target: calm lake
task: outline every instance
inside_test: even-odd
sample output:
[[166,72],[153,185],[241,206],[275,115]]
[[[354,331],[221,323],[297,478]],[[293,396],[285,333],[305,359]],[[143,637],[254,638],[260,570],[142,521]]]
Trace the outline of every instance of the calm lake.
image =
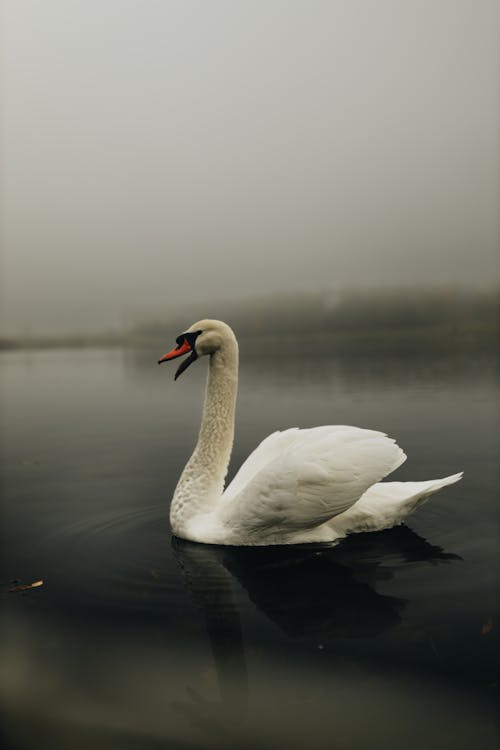
[[[207,364],[199,361],[174,383],[175,365],[155,365],[161,351],[89,350],[2,352],[0,359],[3,388],[2,429],[3,544],[1,670],[4,746],[9,750],[136,750],[217,748],[341,750],[499,748],[497,717],[499,604],[498,460],[500,443],[498,362],[486,357],[295,357],[289,355],[244,356],[241,362],[236,437],[230,476],[267,433],[292,426],[350,424],[387,431],[407,451],[408,461],[393,475],[394,479],[430,479],[465,470],[463,481],[438,493],[402,526],[383,532],[353,536],[334,547],[216,548],[172,540],[168,519],[169,502],[178,477],[197,437]],[[24,593],[8,593],[9,586],[41,579],[45,585]]]

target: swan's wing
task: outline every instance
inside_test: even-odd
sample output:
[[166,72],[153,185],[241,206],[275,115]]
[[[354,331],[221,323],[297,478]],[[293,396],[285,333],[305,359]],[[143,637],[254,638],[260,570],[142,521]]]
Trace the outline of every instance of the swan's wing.
[[266,437],[248,457],[241,466],[233,479],[224,492],[224,499],[227,500],[234,498],[253,478],[259,472],[273,460],[287,451],[297,440],[302,431],[297,428],[291,428],[287,430],[275,432]]
[[326,426],[303,430],[293,429],[280,433],[274,433],[264,440],[245,462],[224,494],[219,513],[221,521],[248,534],[285,532],[312,528],[343,512],[356,502],[366,490],[400,465],[407,457],[393,440],[379,432],[347,426]]
[[463,477],[463,471],[450,476],[438,479],[414,482],[383,482],[377,483],[370,487],[356,503],[345,512],[332,519],[331,524],[335,531],[347,534],[352,532],[373,531],[389,528],[401,522],[420,505],[427,501],[430,496],[444,487],[458,482]]

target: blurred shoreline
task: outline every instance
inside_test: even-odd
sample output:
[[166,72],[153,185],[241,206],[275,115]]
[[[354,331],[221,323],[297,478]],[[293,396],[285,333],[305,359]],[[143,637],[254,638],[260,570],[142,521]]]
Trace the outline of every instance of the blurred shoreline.
[[0,350],[115,347],[149,348],[155,346],[162,348],[195,320],[210,317],[223,319],[231,325],[249,353],[256,347],[261,351],[275,349],[278,340],[281,352],[298,353],[305,350],[319,349],[349,354],[390,353],[404,354],[414,352],[436,351],[499,352],[500,314],[500,289],[484,290],[435,287],[414,288],[346,289],[339,291],[270,295],[259,298],[218,302],[189,303],[189,319],[179,312],[179,305],[143,314],[122,330],[57,334],[25,334],[0,337]]

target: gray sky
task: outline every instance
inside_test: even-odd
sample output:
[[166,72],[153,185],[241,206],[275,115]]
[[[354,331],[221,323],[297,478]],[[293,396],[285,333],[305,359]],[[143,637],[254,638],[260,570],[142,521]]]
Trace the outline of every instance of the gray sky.
[[273,290],[315,289],[347,284],[498,281],[500,80],[499,4],[493,0],[7,0],[3,3],[3,161],[2,200],[3,330],[95,328],[117,325],[133,313],[176,301],[188,314],[192,297],[212,299],[256,295]]

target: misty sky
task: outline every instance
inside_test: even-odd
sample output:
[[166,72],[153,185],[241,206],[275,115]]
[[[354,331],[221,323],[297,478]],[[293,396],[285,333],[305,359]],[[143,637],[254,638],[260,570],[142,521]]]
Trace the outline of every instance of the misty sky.
[[189,303],[194,297],[212,299],[257,295],[275,290],[328,288],[346,284],[498,281],[500,80],[499,5],[495,0],[6,0],[3,4],[2,127],[2,303],[4,331],[108,327],[121,324],[135,314],[175,302],[190,322]]

